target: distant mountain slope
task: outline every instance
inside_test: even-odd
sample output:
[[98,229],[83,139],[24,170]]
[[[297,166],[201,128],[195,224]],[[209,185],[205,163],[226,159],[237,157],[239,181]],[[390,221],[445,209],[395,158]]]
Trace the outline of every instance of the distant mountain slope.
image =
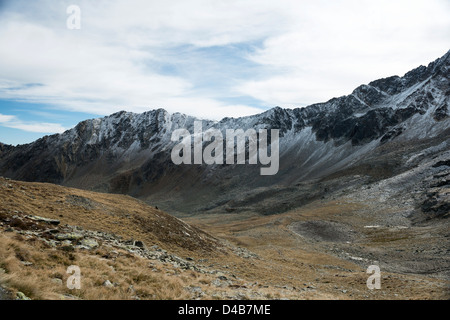
[[240,118],[226,118],[218,122],[203,120],[203,129],[216,128],[225,133],[225,129],[280,129],[280,170],[276,176],[263,176],[259,174],[260,165],[173,165],[169,154],[175,143],[170,140],[173,131],[182,127],[193,133],[194,117],[178,113],[172,114],[160,109],[138,114],[123,111],[100,119],[86,120],[62,134],[48,136],[29,144],[15,147],[0,145],[0,175],[19,180],[49,182],[88,189],[127,194],[143,199],[150,199],[166,208],[186,213],[196,210],[207,211],[218,206],[225,206],[238,196],[250,190],[276,186],[294,186],[307,180],[323,178],[349,168],[363,164],[369,159],[372,172],[377,170],[385,175],[392,175],[406,170],[404,160],[380,161],[371,157],[379,147],[394,148],[397,143],[415,145],[420,145],[419,140],[440,143],[447,138],[450,125],[450,51],[441,58],[431,63],[427,67],[421,66],[400,77],[396,76],[378,80],[357,88],[349,95],[304,108],[290,109],[275,108],[257,115]]

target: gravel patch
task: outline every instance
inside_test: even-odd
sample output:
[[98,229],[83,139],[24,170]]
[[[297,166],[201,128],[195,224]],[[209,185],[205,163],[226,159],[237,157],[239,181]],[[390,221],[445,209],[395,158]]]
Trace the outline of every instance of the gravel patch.
[[293,232],[301,236],[310,240],[316,241],[335,242],[346,242],[354,240],[356,233],[348,226],[344,224],[334,222],[324,221],[303,221],[292,223],[289,227]]

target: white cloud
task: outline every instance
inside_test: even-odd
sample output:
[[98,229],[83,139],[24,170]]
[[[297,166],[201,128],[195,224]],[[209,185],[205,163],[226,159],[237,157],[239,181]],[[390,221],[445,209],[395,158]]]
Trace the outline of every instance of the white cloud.
[[[269,35],[278,33],[284,30],[288,30],[294,17],[290,14],[288,8],[282,5],[291,5],[293,1],[286,1],[276,2],[269,0],[253,0],[249,1],[231,0],[224,1],[192,0],[151,1],[147,0],[118,0],[109,2],[86,3],[88,12],[95,12],[95,15],[89,15],[85,24],[100,29],[105,29],[114,34],[114,41],[126,42],[129,46],[168,46],[182,44],[189,44],[199,46],[217,46],[243,42],[266,38]],[[85,7],[85,3],[81,3],[81,8]],[[129,30],[134,31],[130,37]]]
[[6,123],[11,121],[14,120],[15,117],[10,115],[6,115],[0,114],[0,124],[2,123]]
[[449,3],[441,0],[421,1],[390,1],[344,0],[337,2],[314,1],[305,6],[301,4],[296,8],[291,8],[293,13],[298,15],[298,22],[289,32],[267,38],[262,48],[250,56],[250,59],[272,71],[272,74],[260,79],[247,81],[234,88],[238,92],[259,98],[269,104],[275,104],[283,106],[308,104],[325,101],[333,97],[349,94],[353,89],[361,84],[392,75],[401,75],[414,68],[432,61],[445,53],[450,47],[450,34]]
[[53,123],[48,123],[30,122],[22,121],[15,116],[10,115],[6,115],[0,114],[0,126],[11,128],[18,129],[29,132],[42,133],[52,134],[53,133],[61,133],[68,130],[59,124]]
[[13,19],[7,22],[0,31],[0,42],[9,44],[0,53],[0,93],[2,98],[38,103],[50,104],[64,109],[104,115],[125,109],[129,111],[140,112],[159,107],[163,107],[173,112],[181,112],[216,119],[220,117],[232,115],[245,115],[259,113],[260,109],[244,106],[239,107],[227,105],[208,97],[192,95],[192,84],[186,80],[176,76],[159,75],[141,61],[145,59],[152,59],[152,55],[140,49],[133,49],[106,41],[98,43],[91,37],[65,30],[60,31],[20,20]]
[[[262,101],[265,106],[300,106],[322,101],[351,92],[357,85],[394,74],[401,74],[421,64],[429,62],[443,54],[449,49],[450,30],[449,5],[445,0],[426,0],[370,1],[366,0],[318,1],[236,1],[183,0],[171,1],[116,0],[112,1],[76,1],[81,9],[81,30],[65,29],[66,3],[53,1],[13,2],[20,9],[1,12],[0,43],[5,44],[0,51],[0,98],[48,104],[62,109],[104,115],[124,109],[139,112],[160,107],[201,117],[217,119],[226,116],[240,116],[258,113],[260,109],[244,105],[231,105],[220,101],[216,93],[223,89],[222,96],[246,95]],[[186,64],[195,62],[198,74],[203,72],[211,78],[223,76],[203,66],[201,61],[177,54],[180,47],[189,46],[199,48],[255,42],[263,42],[259,49],[245,57],[259,69],[255,76],[233,79],[229,88],[217,88],[211,83],[212,91],[199,90]],[[184,73],[162,73],[159,67],[166,63],[175,63],[182,66]],[[222,62],[218,57],[213,62],[219,66]]]

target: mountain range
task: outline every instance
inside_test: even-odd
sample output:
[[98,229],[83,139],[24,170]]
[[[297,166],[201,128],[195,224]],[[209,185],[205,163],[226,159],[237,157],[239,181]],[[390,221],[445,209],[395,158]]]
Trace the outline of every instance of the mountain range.
[[[13,179],[34,182],[47,182],[90,190],[131,195],[175,214],[254,211],[263,214],[280,213],[341,190],[346,177],[360,177],[357,184],[362,185],[402,174],[418,166],[420,161],[450,152],[450,51],[427,66],[421,66],[407,73],[402,77],[394,76],[378,80],[359,86],[351,94],[303,108],[287,109],[277,107],[256,115],[238,118],[225,118],[220,121],[203,120],[203,130],[214,128],[224,133],[228,129],[280,129],[280,171],[275,176],[260,176],[259,165],[174,165],[170,157],[171,151],[176,142],[171,140],[172,131],[185,128],[192,133],[196,117],[159,109],[139,114],[123,111],[101,118],[84,121],[63,133],[44,137],[30,144],[14,146],[0,144],[0,175]],[[426,191],[417,205],[421,208],[428,199]]]

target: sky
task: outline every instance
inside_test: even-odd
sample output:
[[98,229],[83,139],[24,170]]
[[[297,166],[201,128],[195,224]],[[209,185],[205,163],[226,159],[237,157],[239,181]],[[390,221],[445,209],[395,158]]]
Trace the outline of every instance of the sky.
[[[0,0],[0,142],[16,145],[31,142],[47,134],[60,133],[87,119],[101,117],[123,110],[139,113],[161,107],[172,113],[179,112],[205,119],[219,120],[224,117],[238,117],[260,113],[274,107],[297,108],[349,94],[358,86],[380,78],[403,74],[416,67],[427,64],[444,55],[450,48],[450,0],[307,0],[240,0],[92,0],[88,1],[40,0]],[[68,28],[74,24],[72,5],[79,7],[79,28]]]

